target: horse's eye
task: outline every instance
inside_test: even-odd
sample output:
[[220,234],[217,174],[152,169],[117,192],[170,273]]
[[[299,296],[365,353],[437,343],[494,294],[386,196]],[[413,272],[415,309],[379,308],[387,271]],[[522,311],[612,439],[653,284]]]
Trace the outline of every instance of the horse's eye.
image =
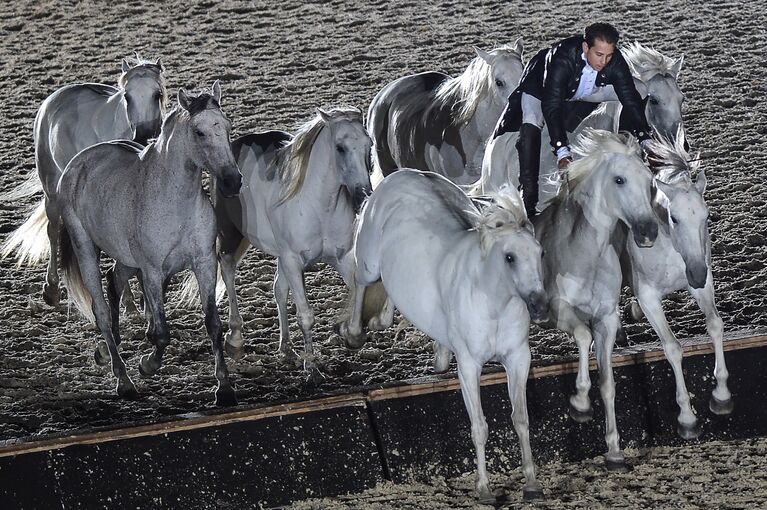
[[671,218],[671,220],[673,224],[677,224],[678,222],[677,218],[676,217],[672,215]]
[[162,94],[160,92],[156,92],[154,96],[154,99],[158,101],[162,99]]
[[195,134],[199,137],[204,137],[206,136],[204,132],[199,129],[195,129]]
[[659,103],[658,99],[652,96],[650,96],[649,101],[652,105],[658,105]]
[[543,249],[541,252],[541,258],[542,260],[545,256],[545,252]]
[[625,179],[622,177],[619,176],[615,178],[614,181],[617,185],[621,185],[625,184]]
[[499,79],[495,79],[495,85],[501,88],[505,87],[505,83],[504,81]]
[[513,264],[515,260],[513,255],[511,254],[506,254],[505,257],[506,262],[509,264]]
[[337,145],[336,148],[337,152],[341,154],[345,153],[345,148],[341,145]]

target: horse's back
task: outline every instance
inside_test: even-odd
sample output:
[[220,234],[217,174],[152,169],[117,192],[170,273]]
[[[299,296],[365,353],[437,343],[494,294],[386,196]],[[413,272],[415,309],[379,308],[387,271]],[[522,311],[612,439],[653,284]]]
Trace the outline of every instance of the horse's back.
[[140,159],[140,155],[144,148],[141,144],[130,140],[112,140],[105,142],[101,142],[88,147],[75,155],[66,166],[61,177],[58,190],[64,199],[71,198],[77,193],[103,186],[105,182],[103,175],[119,176],[126,184],[126,189],[132,189],[130,183],[133,177],[127,174],[135,168],[136,164]]
[[438,72],[425,72],[403,77],[387,84],[375,97],[369,106],[367,124],[375,145],[377,163],[384,176],[388,175],[400,166],[408,165],[424,169],[425,162],[419,161],[415,154],[411,154],[414,133],[424,112],[434,101],[435,92],[444,81],[450,79],[448,75]]

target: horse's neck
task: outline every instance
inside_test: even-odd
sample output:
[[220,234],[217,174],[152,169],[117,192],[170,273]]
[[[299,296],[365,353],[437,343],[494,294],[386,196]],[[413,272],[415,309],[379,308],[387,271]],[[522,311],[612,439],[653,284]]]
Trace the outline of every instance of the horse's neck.
[[497,122],[505,106],[495,100],[495,98],[490,92],[486,97],[479,101],[473,115],[469,121],[466,127],[470,127],[477,135],[480,142],[486,142],[493,133]]
[[[585,193],[581,190],[574,190],[558,207],[555,213],[554,221],[569,234],[570,244],[579,246],[589,251],[593,250],[600,254],[610,242],[610,238],[618,220],[613,216],[605,214],[606,207],[604,202],[602,193],[590,194]],[[583,182],[579,186],[588,185],[588,182]]]
[[189,138],[184,131],[189,128],[181,123],[177,123],[168,130],[163,129],[155,143],[152,151],[148,151],[146,163],[147,179],[158,182],[157,192],[167,192],[168,199],[172,201],[183,201],[200,195],[202,182],[202,169],[195,160],[190,157],[191,151],[188,145]]
[[326,127],[319,135],[313,144],[307,165],[305,178],[301,189],[299,193],[303,201],[307,203],[311,202],[316,204],[324,210],[328,210],[339,201],[339,195],[342,185],[336,165],[335,155],[329,140],[330,132]]

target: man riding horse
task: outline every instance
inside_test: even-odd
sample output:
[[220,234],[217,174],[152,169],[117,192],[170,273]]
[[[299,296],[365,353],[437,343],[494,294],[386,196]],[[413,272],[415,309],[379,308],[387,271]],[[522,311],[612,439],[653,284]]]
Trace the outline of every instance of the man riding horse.
[[605,23],[595,23],[586,27],[584,34],[565,39],[546,49],[539,51],[527,64],[519,85],[509,97],[508,104],[496,128],[493,138],[508,132],[519,131],[517,146],[520,165],[520,180],[526,212],[531,220],[535,215],[538,198],[538,184],[540,165],[541,130],[547,124],[553,150],[556,155],[560,172],[572,161],[566,131],[571,131],[603,101],[620,101],[623,107],[621,115],[621,128],[632,132],[644,146],[651,133],[644,111],[643,95],[638,91],[628,64],[616,45],[620,35],[612,25]]

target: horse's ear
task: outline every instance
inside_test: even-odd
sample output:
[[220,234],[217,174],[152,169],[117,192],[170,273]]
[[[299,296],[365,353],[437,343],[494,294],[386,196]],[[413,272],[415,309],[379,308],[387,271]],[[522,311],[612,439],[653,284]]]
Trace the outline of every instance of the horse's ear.
[[121,64],[121,69],[123,73],[124,73],[128,72],[131,68],[129,64],[126,59],[123,58]]
[[324,110],[323,109],[318,107],[317,110],[316,108],[318,114],[325,123],[329,123],[330,122],[332,118],[329,113],[328,113]]
[[682,54],[679,58],[675,60],[671,68],[671,72],[675,78],[677,78],[681,70],[684,60],[684,54]]
[[521,36],[519,39],[518,37],[514,44],[514,51],[520,55],[521,57],[523,54],[523,44]]
[[217,103],[220,105],[221,97],[221,88],[219,80],[216,80],[213,85],[212,88],[212,94]]
[[663,182],[656,178],[653,181],[656,188],[660,191],[670,200],[675,192],[675,188],[671,185]]
[[707,179],[704,171],[700,170],[697,175],[695,183],[695,187],[699,194],[703,196],[707,183]]
[[178,93],[177,100],[178,98],[178,103],[183,109],[188,111],[190,102],[189,97],[187,93],[183,88],[179,88]]
[[494,57],[488,52],[485,51],[475,46],[473,48],[476,54],[489,65],[491,65]]
[[166,71],[165,70],[163,63],[162,63],[160,58],[158,58],[155,63],[156,66],[159,67],[162,72]]

